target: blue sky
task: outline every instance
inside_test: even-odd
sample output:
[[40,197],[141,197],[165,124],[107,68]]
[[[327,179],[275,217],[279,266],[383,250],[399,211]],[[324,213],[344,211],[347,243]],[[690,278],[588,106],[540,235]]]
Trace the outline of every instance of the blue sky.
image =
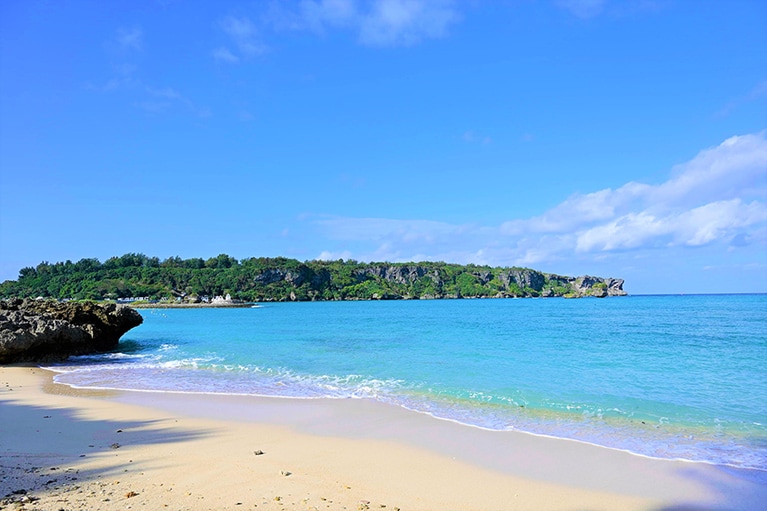
[[128,2],[7,0],[0,6],[0,280],[15,279],[20,268],[41,263],[139,252],[158,257],[265,256],[383,261],[427,260],[527,267],[567,275],[587,274],[625,278],[628,293],[767,292],[767,3],[757,0],[476,0],[132,1]]

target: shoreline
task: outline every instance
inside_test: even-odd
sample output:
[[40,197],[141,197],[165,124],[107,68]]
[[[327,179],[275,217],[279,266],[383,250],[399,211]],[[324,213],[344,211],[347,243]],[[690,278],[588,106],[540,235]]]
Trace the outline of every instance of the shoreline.
[[327,299],[294,300],[288,299],[266,299],[254,302],[230,303],[170,303],[166,302],[148,303],[117,302],[116,303],[138,309],[206,308],[246,308],[253,307],[258,308],[268,304],[301,303],[332,302],[369,302],[408,301],[460,300],[509,299],[529,299],[558,298],[564,299],[617,298],[632,296],[626,293],[601,296],[583,295],[522,296],[441,296],[427,297],[399,296],[395,298],[361,298]]
[[[694,459],[679,457],[665,457],[637,452],[627,448],[601,444],[594,441],[578,438],[538,432],[518,428],[510,429],[497,429],[437,415],[431,412],[418,410],[401,404],[384,402],[369,398],[345,397],[301,396],[234,393],[176,390],[132,389],[100,386],[86,387],[61,383],[53,383],[61,386],[70,388],[75,392],[96,392],[136,394],[143,394],[159,396],[168,395],[191,396],[183,399],[199,398],[224,399],[264,400],[268,402],[272,400],[303,401],[324,401],[329,403],[346,400],[370,402],[383,408],[394,408],[424,416],[431,420],[448,422],[460,427],[475,429],[489,433],[506,433],[526,435],[558,441],[573,442],[601,449],[605,449],[651,460],[688,463],[707,465],[723,469],[748,472],[763,473],[767,483],[767,468],[738,465],[708,460]],[[49,367],[35,366],[41,370],[57,374],[61,374]],[[130,402],[142,402],[143,398],[123,398]]]
[[[557,418],[539,411],[540,416],[549,421],[548,429],[536,428],[535,418],[529,415],[525,417],[531,423],[523,423],[517,416],[514,427],[499,428],[468,420],[464,417],[441,414],[435,409],[428,410],[395,400],[380,400],[375,397],[351,395],[289,395],[243,392],[218,392],[201,389],[189,390],[178,390],[143,388],[133,388],[129,386],[89,385],[80,386],[75,382],[68,382],[64,379],[62,384],[76,389],[145,394],[159,396],[166,394],[193,397],[180,399],[192,399],[197,396],[201,399],[222,399],[310,401],[332,401],[347,400],[379,403],[382,408],[392,407],[424,416],[431,420],[451,422],[459,426],[494,433],[510,433],[580,443],[597,448],[611,450],[649,459],[703,464],[730,469],[761,472],[767,477],[767,459],[760,450],[744,452],[740,457],[732,455],[725,459],[705,458],[700,451],[695,451],[696,445],[724,445],[714,432],[697,430],[687,425],[675,426],[677,430],[667,427],[663,432],[656,432],[658,427],[636,418],[626,419],[619,417],[604,418],[598,427],[611,429],[605,434],[597,429],[590,430],[591,436],[587,433],[573,433],[572,426],[557,425],[562,429],[551,428],[551,422]],[[59,371],[55,366],[40,366],[44,370],[66,376],[68,371]],[[147,375],[146,379],[151,380],[153,375]]]
[[123,304],[135,309],[173,309],[196,308],[251,308],[257,305],[255,302],[253,303],[221,303],[217,304],[205,303],[140,303],[136,304],[132,303],[123,303]]
[[[751,471],[693,462],[661,460],[588,444],[512,431],[489,431],[439,419],[392,405],[361,400],[297,400],[266,397],[132,392],[76,389],[51,381],[54,373],[34,367],[0,367],[0,465],[6,476],[0,478],[0,497],[23,488],[38,504],[65,501],[92,508],[119,509],[142,503],[154,509],[168,504],[177,509],[385,509],[418,510],[591,509],[758,509],[767,498],[767,479]],[[77,492],[90,488],[95,494]]]

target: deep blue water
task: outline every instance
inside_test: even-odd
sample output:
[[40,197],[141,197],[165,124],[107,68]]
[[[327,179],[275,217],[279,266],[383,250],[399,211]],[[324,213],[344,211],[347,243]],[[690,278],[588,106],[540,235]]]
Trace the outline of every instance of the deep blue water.
[[508,299],[294,303],[263,304],[261,308],[231,309],[143,309],[144,324],[125,335],[116,353],[92,357],[77,357],[55,368],[59,382],[77,386],[145,390],[249,394],[306,398],[371,398],[483,428],[522,431],[576,439],[656,457],[688,459],[767,470],[767,295],[693,295],[689,296],[637,296],[603,299]]

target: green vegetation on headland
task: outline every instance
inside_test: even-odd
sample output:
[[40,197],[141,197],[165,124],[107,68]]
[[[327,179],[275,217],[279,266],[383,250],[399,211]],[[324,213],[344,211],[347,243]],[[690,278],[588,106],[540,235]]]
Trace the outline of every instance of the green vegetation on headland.
[[568,277],[543,273],[527,268],[448,264],[443,262],[394,263],[382,262],[365,263],[352,260],[320,261],[301,261],[285,258],[248,258],[240,261],[225,254],[205,260],[201,258],[184,259],[173,257],[163,260],[141,254],[130,253],[101,262],[97,259],[51,263],[43,262],[36,266],[21,269],[18,280],[0,283],[0,297],[34,297],[95,300],[140,297],[150,300],[196,303],[229,294],[232,299],[250,302],[277,301],[396,299],[563,296],[568,297],[625,295],[622,279],[592,277]]

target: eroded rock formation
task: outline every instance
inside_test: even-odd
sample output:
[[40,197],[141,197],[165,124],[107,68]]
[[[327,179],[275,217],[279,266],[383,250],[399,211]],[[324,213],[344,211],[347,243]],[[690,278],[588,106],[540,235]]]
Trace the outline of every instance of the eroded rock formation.
[[62,360],[69,356],[108,351],[117,345],[121,336],[130,329],[141,324],[143,319],[139,313],[129,307],[112,303],[100,304],[89,302],[72,302],[62,303],[50,300],[13,299],[0,301],[0,364]]

